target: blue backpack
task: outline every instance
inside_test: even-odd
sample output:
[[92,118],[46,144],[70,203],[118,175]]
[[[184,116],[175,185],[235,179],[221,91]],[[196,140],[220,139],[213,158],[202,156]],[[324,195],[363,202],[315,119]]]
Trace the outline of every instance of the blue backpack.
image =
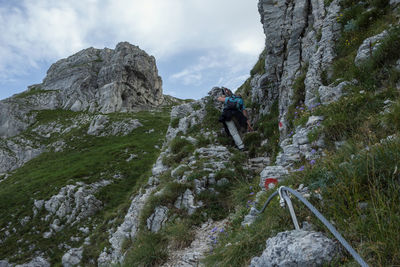
[[232,95],[232,96],[227,98],[225,101],[225,107],[228,109],[233,110],[237,110],[242,111],[243,109],[243,100],[240,96]]

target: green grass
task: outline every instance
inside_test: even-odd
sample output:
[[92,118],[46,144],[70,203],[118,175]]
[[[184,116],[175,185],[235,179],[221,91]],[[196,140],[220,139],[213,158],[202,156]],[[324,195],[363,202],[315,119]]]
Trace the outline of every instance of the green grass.
[[18,94],[15,96],[14,97],[18,99],[19,98],[27,98],[31,96],[42,94],[46,94],[56,92],[58,92],[58,90],[44,90],[39,87],[35,87],[31,89]]
[[265,150],[271,158],[272,162],[274,160],[279,152],[279,140],[280,136],[278,124],[279,122],[279,118],[278,101],[275,101],[272,106],[270,113],[261,117],[254,127],[255,130],[263,134],[264,138],[268,139],[268,142],[264,148],[261,148],[262,152],[265,149]]
[[151,266],[157,266],[164,262],[168,257],[166,247],[167,241],[163,235],[159,233],[141,232],[136,239],[134,245],[131,250],[131,253],[128,253],[124,262],[123,266],[144,266],[142,267]]
[[[6,180],[2,182],[0,189],[0,228],[6,227],[10,221],[17,230],[17,234],[6,240],[0,248],[0,255],[18,263],[31,253],[28,249],[28,243],[19,244],[15,241],[21,239],[37,245],[36,250],[47,252],[50,257],[52,264],[59,264],[62,251],[53,245],[68,242],[70,236],[80,234],[76,231],[80,224],[74,227],[67,227],[61,232],[48,239],[42,239],[42,234],[49,229],[49,223],[44,223],[40,221],[38,216],[23,227],[17,222],[21,218],[32,215],[33,199],[48,199],[66,185],[81,181],[89,184],[103,179],[113,180],[112,175],[121,174],[123,179],[117,179],[94,195],[103,202],[103,209],[92,218],[93,225],[97,224],[98,228],[93,230],[94,234],[91,239],[99,241],[88,250],[84,259],[84,263],[89,265],[90,260],[97,257],[102,248],[107,244],[107,232],[98,229],[109,226],[106,222],[117,217],[116,223],[122,219],[120,214],[129,207],[130,196],[148,177],[148,173],[159,152],[155,145],[161,146],[169,120],[168,115],[163,112],[156,112],[152,114],[148,112],[141,112],[132,114],[111,114],[110,117],[135,117],[144,125],[136,129],[129,135],[121,137],[97,137],[85,135],[87,128],[79,129],[69,134],[65,140],[69,147],[65,151],[56,153],[52,152],[44,153],[19,168]],[[67,111],[57,110],[53,111],[42,111],[37,115],[38,121],[35,125],[54,121],[65,122],[72,119],[79,114]],[[141,155],[139,159],[135,159],[129,162],[125,161],[131,154]],[[18,247],[22,248],[23,254],[13,258]],[[151,129],[157,129],[151,134],[147,133]],[[43,210],[41,216],[44,216]]]

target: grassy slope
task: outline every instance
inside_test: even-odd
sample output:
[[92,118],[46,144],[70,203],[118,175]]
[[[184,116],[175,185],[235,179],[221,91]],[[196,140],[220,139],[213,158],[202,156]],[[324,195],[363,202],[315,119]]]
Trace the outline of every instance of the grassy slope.
[[[58,193],[59,189],[68,184],[73,184],[78,181],[90,183],[104,179],[112,180],[112,175],[121,174],[123,179],[117,180],[97,193],[96,197],[104,203],[104,209],[95,215],[90,223],[93,234],[91,238],[93,245],[85,251],[84,262],[93,257],[96,258],[106,244],[108,234],[103,230],[110,220],[117,218],[113,223],[117,226],[130,203],[129,197],[148,176],[151,167],[160,152],[156,145],[161,148],[169,120],[169,108],[161,112],[142,112],[131,114],[110,114],[116,120],[126,117],[139,119],[143,126],[136,129],[129,135],[121,137],[95,137],[86,135],[87,125],[80,129],[76,129],[64,136],[51,136],[53,140],[62,137],[68,145],[66,150],[58,153],[52,152],[44,153],[29,162],[17,170],[6,180],[0,186],[0,229],[4,227],[10,222],[16,229],[16,234],[12,234],[0,248],[0,258],[8,258],[12,261],[19,261],[24,262],[32,253],[29,248],[29,244],[35,244],[33,251],[42,251],[50,257],[52,264],[60,264],[62,251],[54,244],[67,243],[73,247],[78,247],[83,242],[70,242],[69,237],[82,235],[76,230],[83,224],[73,227],[69,227],[48,239],[43,239],[42,234],[49,229],[49,223],[42,223],[39,218],[44,216],[43,211],[23,227],[17,221],[26,216],[32,217],[33,200],[43,199],[47,200],[53,195]],[[64,122],[81,114],[67,111],[59,110],[55,111],[39,111],[37,125],[54,121]],[[129,162],[126,161],[130,154],[135,154],[140,157]],[[28,131],[23,135],[33,137],[33,133]],[[19,248],[19,256],[11,258]],[[156,130],[149,134],[150,129]]]

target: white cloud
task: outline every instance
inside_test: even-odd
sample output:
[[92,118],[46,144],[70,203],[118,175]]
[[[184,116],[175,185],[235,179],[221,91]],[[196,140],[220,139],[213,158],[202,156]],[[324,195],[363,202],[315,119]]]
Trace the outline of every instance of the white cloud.
[[[173,57],[184,51],[211,51],[202,57],[193,60],[192,64],[175,75],[176,79],[182,79],[184,84],[198,83],[208,69],[231,68],[231,73],[236,73],[244,68],[239,65],[246,65],[249,57],[252,61],[261,51],[264,44],[264,37],[257,9],[257,0],[222,0],[71,0],[65,1],[43,0],[22,0],[15,3],[0,4],[0,78],[5,80],[22,75],[29,75],[30,68],[39,68],[40,63],[46,62],[49,64],[89,46],[101,48],[106,46],[112,48],[120,41],[126,41],[139,46],[150,54],[155,55],[157,61],[172,61]],[[223,51],[223,55],[218,55]]]

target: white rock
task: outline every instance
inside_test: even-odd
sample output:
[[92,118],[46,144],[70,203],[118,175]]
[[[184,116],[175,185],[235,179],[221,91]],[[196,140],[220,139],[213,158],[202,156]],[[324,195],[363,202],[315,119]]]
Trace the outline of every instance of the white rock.
[[81,247],[79,248],[73,248],[63,255],[62,260],[63,267],[72,267],[78,265],[81,261],[83,252],[83,248]]
[[157,232],[160,230],[167,220],[168,208],[164,206],[158,206],[157,208],[156,206],[154,213],[148,218],[147,219],[147,228],[152,232]]
[[370,37],[363,41],[357,52],[357,54],[355,58],[355,66],[359,66],[373,55],[373,54],[380,46],[383,39],[388,36],[388,32],[386,30],[381,33],[374,36]]

